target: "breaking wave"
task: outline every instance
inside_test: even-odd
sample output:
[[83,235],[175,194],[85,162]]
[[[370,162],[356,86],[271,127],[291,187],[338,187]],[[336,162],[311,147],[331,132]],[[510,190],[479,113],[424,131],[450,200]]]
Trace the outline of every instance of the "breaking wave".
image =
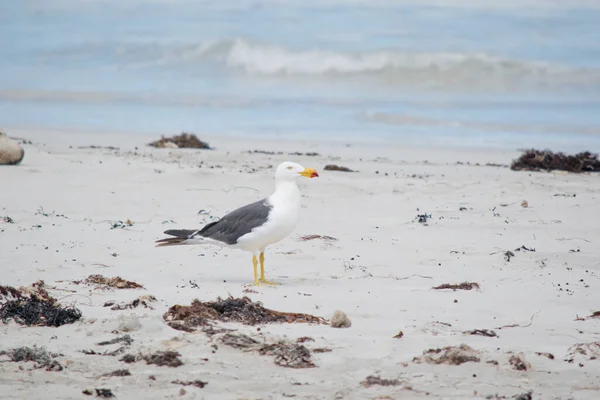
[[481,53],[415,53],[390,50],[348,53],[320,50],[296,51],[276,46],[253,44],[244,40],[235,40],[226,45],[222,43],[218,45],[223,53],[219,55],[226,63],[229,68],[255,76],[348,77],[376,78],[388,84],[421,85],[425,84],[438,85],[508,85],[513,84],[560,85],[600,83],[600,71],[592,69],[579,69],[549,63],[514,60]]

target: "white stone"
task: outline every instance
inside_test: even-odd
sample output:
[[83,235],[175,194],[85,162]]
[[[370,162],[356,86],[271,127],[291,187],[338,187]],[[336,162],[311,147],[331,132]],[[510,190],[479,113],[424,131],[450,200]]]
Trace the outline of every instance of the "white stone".
[[12,165],[20,163],[24,156],[24,151],[19,145],[19,144],[10,138],[4,133],[0,131],[0,165]]

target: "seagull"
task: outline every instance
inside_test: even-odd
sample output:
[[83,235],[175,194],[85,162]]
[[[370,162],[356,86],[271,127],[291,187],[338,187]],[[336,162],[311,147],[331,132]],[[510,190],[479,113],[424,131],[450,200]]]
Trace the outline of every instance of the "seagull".
[[[252,261],[254,272],[254,285],[269,284],[277,284],[266,280],[264,270],[264,252],[267,246],[280,241],[289,235],[294,229],[298,220],[301,194],[297,184],[297,179],[301,177],[314,178],[319,176],[315,169],[305,168],[295,162],[283,162],[277,168],[275,174],[275,191],[270,196],[232,211],[217,221],[209,223],[199,230],[181,229],[168,230],[163,233],[172,237],[156,240],[157,247],[184,245],[211,244],[229,248],[244,250],[252,253]],[[258,275],[257,266],[260,261],[260,278]]]

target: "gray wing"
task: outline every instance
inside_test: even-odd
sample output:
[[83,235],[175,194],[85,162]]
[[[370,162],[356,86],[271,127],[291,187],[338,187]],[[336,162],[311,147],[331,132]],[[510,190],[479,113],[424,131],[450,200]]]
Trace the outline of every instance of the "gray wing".
[[223,242],[230,245],[235,244],[240,237],[250,232],[255,228],[262,225],[267,221],[272,205],[268,203],[266,199],[258,201],[239,208],[229,213],[219,220],[208,224],[193,236],[197,235]]

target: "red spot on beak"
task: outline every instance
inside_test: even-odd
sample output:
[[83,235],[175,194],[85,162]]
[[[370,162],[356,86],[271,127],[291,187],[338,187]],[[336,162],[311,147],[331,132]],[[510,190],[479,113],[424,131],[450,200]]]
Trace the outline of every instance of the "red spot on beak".
[[310,178],[319,177],[318,173],[315,171],[313,171],[310,176]]

